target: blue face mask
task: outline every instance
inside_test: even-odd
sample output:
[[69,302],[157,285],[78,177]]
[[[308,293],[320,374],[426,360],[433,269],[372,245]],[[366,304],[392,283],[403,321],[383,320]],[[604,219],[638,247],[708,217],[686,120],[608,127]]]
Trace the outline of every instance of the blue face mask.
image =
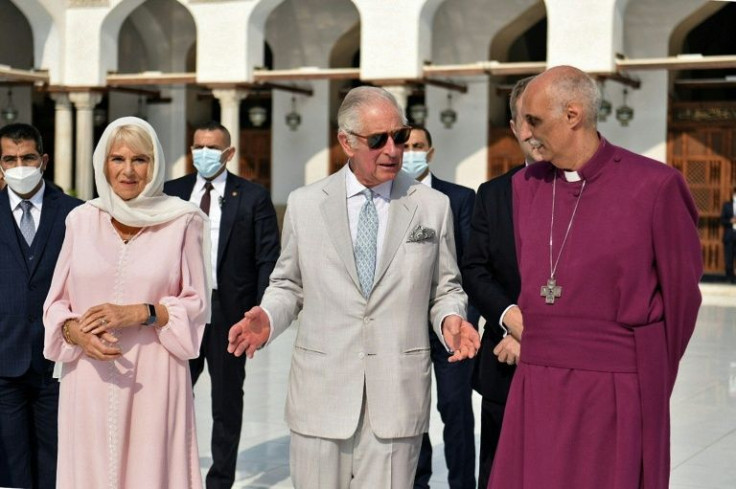
[[192,152],[194,166],[200,175],[205,178],[211,178],[219,171],[223,164],[222,160],[222,151],[204,147],[200,149],[193,149]]
[[403,153],[402,170],[413,178],[418,179],[428,169],[427,154],[428,153],[420,151],[406,151]]

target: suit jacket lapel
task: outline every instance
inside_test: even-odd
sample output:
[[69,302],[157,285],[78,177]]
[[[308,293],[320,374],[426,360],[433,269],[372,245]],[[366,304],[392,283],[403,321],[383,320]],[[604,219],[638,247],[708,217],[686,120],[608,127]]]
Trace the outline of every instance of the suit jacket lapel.
[[0,192],[0,239],[7,242],[7,247],[11,252],[12,256],[15,258],[19,265],[19,269],[27,270],[25,261],[18,243],[15,228],[14,218],[10,209],[10,207],[7,188]]
[[347,209],[347,197],[345,179],[345,174],[347,165],[328,179],[324,187],[325,198],[320,206],[327,232],[344,264],[348,273],[360,291],[360,283],[358,278],[354,255],[352,238],[350,233]]
[[48,243],[50,233],[56,220],[58,211],[58,203],[59,193],[51,188],[47,185],[44,192],[43,203],[43,207],[41,213],[41,218],[33,241],[35,258],[32,262],[29,275],[32,276],[37,268],[41,258]]
[[240,182],[236,179],[228,172],[222,204],[221,212],[219,238],[217,254],[217,265],[218,271],[227,244],[229,240],[240,204],[241,195],[242,191]]
[[374,287],[381,279],[402,243],[415,214],[417,207],[417,203],[409,196],[416,191],[412,186],[413,179],[404,176],[400,173],[394,180],[391,192],[391,200],[389,206],[389,216],[380,261],[377,265],[376,272],[374,276]]

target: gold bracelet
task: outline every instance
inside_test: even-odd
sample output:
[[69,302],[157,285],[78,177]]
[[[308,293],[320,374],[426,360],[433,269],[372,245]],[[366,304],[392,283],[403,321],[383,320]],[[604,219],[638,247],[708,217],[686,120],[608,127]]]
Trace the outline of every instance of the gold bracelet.
[[71,345],[76,345],[76,344],[71,338],[71,337],[69,329],[69,323],[74,320],[70,319],[64,322],[62,326],[62,332],[65,342]]

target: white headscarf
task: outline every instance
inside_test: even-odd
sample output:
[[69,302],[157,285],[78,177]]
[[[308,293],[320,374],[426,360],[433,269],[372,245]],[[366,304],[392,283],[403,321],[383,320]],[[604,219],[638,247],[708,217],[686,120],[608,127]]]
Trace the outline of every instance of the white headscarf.
[[[166,166],[162,147],[155,131],[146,121],[135,117],[122,117],[109,124],[103,133],[93,155],[93,165],[97,190],[99,197],[88,202],[108,213],[117,221],[127,226],[136,227],[144,227],[166,223],[185,214],[199,214],[204,221],[203,244],[203,259],[205,267],[207,294],[203,299],[208,305],[208,319],[212,285],[212,277],[210,251],[211,245],[209,219],[195,204],[163,193]],[[108,141],[118,127],[129,125],[137,126],[145,130],[151,138],[154,150],[150,180],[138,196],[127,201],[120,198],[113,190],[105,174],[105,168],[108,150]]]

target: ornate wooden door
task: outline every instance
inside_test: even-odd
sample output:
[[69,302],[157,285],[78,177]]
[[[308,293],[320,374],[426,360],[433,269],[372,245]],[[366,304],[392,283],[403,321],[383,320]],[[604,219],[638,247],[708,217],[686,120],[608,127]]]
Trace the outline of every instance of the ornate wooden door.
[[240,149],[239,168],[240,176],[263,186],[270,191],[271,187],[271,129],[242,129],[240,135]]
[[730,103],[707,104],[699,103],[673,103],[670,109],[670,120],[668,132],[668,150],[667,163],[682,172],[691,191],[700,215],[699,228],[705,272],[711,274],[724,274],[724,269],[722,237],[723,230],[720,223],[720,214],[723,203],[730,200],[736,179],[734,168],[736,164],[736,104]]

